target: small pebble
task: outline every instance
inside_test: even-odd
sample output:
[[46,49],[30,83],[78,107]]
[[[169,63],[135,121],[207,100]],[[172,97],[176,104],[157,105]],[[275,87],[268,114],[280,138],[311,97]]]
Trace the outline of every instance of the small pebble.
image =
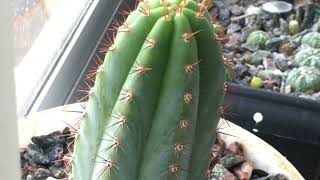
[[272,70],[276,68],[276,66],[272,58],[263,58],[263,64],[265,68],[265,69],[270,70]]
[[290,85],[286,85],[285,88],[284,93],[286,94],[290,94],[292,91],[292,87]]
[[248,51],[246,51],[243,55],[243,60],[248,63],[250,63],[252,59],[252,53]]
[[49,177],[45,180],[56,180],[58,179],[51,177]]
[[279,36],[281,37],[276,37],[271,39],[266,42],[266,49],[269,51],[275,51],[279,48],[280,48],[282,44],[286,41],[286,38],[283,36]]
[[62,158],[62,157],[64,150],[64,145],[60,144],[53,144],[53,145],[47,148],[46,151],[45,151],[50,161],[51,162],[55,161]]
[[31,157],[32,159],[35,163],[44,164],[48,164],[50,162],[48,157],[40,147],[35,144],[29,144],[26,149],[28,153]]
[[263,81],[264,83],[264,88],[267,89],[273,90],[273,89],[277,83],[275,80],[267,80]]
[[248,67],[240,63],[237,64],[237,66],[236,64],[234,68],[233,66],[233,72],[235,72],[236,76],[241,78],[241,79],[248,74]]
[[249,180],[251,176],[253,169],[253,165],[251,163],[247,162],[243,162],[241,165],[235,168],[234,169],[233,171],[237,177],[241,180]]
[[32,176],[30,175],[29,174],[26,178],[26,180],[33,180]]
[[240,6],[236,4],[234,4],[228,7],[228,8],[234,16],[238,16],[244,13],[244,11],[243,7]]
[[280,54],[281,53],[284,54],[288,56],[292,56],[293,55],[295,50],[297,47],[298,46],[294,44],[289,42],[290,43],[286,43],[280,46],[278,50]]
[[64,167],[62,166],[52,166],[49,168],[51,172],[54,177],[59,179],[60,178],[64,178],[65,176]]
[[272,52],[272,57],[275,64],[277,68],[281,70],[282,71],[286,71],[288,69],[288,65],[286,57],[284,54],[282,54],[274,52],[273,54]]
[[255,66],[250,66],[248,71],[251,76],[257,76],[258,72],[259,74],[259,69]]
[[235,155],[231,153],[229,154],[228,154],[223,157],[219,160],[219,164],[223,165],[224,167],[228,169],[237,165],[245,161],[245,158],[243,156]]
[[267,177],[269,174],[263,170],[259,169],[253,169],[252,174],[250,178],[253,179],[255,179],[263,177]]
[[62,137],[62,133],[58,131],[54,132],[53,132],[47,135],[39,136],[32,137],[31,139],[33,143],[38,145],[40,147],[45,149],[46,148],[47,148],[53,144],[64,144],[66,141],[66,139],[63,135]]
[[280,28],[274,28],[272,32],[273,32],[274,36],[277,36],[275,37],[282,35],[282,32]]
[[241,48],[245,50],[247,50],[253,52],[257,51],[259,49],[258,45],[244,43],[244,44],[241,45]]
[[227,169],[222,165],[220,164],[216,164],[214,168],[213,168],[209,174],[209,180],[237,180],[236,176],[234,175]]
[[37,170],[34,176],[32,177],[36,180],[41,179],[44,179],[52,175],[51,174],[51,173],[48,169],[40,168],[38,169]]
[[240,143],[236,141],[236,142],[230,144],[227,148],[227,150],[234,154],[235,155],[244,156],[244,152],[242,144],[240,144]]
[[251,5],[249,5],[249,6],[246,11],[246,14],[250,15],[254,15],[259,14],[261,13],[261,9],[262,8]]
[[276,92],[280,92],[280,87],[277,86],[273,86],[272,90]]
[[28,162],[30,157],[29,157],[27,152],[26,149],[22,149],[21,151],[20,149],[20,157],[21,161],[20,164],[21,168],[25,166]]
[[268,51],[263,50],[259,50],[255,52],[252,55],[251,64],[257,65],[262,64],[264,58],[266,58],[270,56],[272,54]]
[[235,33],[236,32],[241,31],[241,26],[240,25],[235,23],[231,23],[231,25],[230,23],[227,29],[227,34]]
[[280,29],[283,35],[284,34],[289,34],[289,23],[285,20],[282,18],[279,19],[280,25]]

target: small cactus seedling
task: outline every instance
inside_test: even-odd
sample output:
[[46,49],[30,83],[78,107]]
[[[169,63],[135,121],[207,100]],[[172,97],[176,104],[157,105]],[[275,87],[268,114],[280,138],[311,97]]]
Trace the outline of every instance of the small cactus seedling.
[[220,34],[218,33],[224,33],[225,30],[223,26],[219,24],[213,24],[213,27],[214,33]]
[[320,90],[320,70],[316,68],[312,67],[301,66],[303,67],[295,68],[294,68],[288,75],[286,82],[289,86],[290,85],[295,92],[315,92],[319,90]]
[[312,48],[320,48],[320,33],[316,32],[311,32],[302,37],[301,42],[302,45],[304,45],[308,46]]
[[320,49],[318,49],[307,47],[304,46],[304,47],[299,50],[299,51],[295,56],[293,63],[295,65],[302,66],[315,67],[319,69],[320,69]]
[[264,49],[267,41],[271,38],[270,37],[266,32],[259,30],[258,31],[254,31],[250,33],[247,39],[247,44],[257,46],[261,48],[262,49]]
[[194,180],[205,179],[210,160],[210,151],[216,136],[216,129],[220,115],[220,108],[224,95],[225,65],[222,61],[222,52],[218,36],[214,32],[207,10],[212,4],[209,0],[198,1],[194,0],[144,0],[139,3],[137,10],[131,12],[126,21],[117,28],[117,33],[113,45],[103,51],[107,52],[104,62],[96,71],[95,84],[89,92],[85,115],[77,132],[74,148],[72,172],[72,178],[76,180],[179,180]]
[[251,81],[250,86],[254,88],[262,88],[264,84],[262,79],[259,77],[253,77]]
[[291,35],[294,35],[300,32],[300,25],[298,21],[296,20],[291,20],[289,23],[289,31]]

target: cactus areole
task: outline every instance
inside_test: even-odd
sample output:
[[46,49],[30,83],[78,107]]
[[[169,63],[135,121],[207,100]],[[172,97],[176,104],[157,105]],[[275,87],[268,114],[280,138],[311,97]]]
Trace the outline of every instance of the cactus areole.
[[97,69],[95,83],[89,92],[89,99],[75,141],[71,177],[76,180],[172,180],[203,180],[207,178],[207,171],[210,160],[210,151],[216,137],[216,129],[220,114],[220,109],[224,94],[225,71],[219,39],[223,38],[214,34],[214,30],[207,11],[212,2],[191,0],[153,0],[149,1],[141,1],[136,10],[131,12],[126,21],[119,27],[114,43],[109,49],[105,57],[104,63]]

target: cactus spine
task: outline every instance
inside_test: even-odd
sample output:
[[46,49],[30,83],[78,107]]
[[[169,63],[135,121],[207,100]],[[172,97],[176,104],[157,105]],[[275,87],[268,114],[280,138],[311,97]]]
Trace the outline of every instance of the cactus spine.
[[220,108],[224,93],[225,69],[222,61],[222,51],[209,19],[207,9],[210,3],[206,0],[198,3],[192,0],[154,0],[141,2],[137,10],[133,11],[124,24],[119,27],[117,35],[105,58],[104,62],[97,70],[95,85],[89,93],[89,100],[84,118],[80,126],[74,148],[74,156],[72,172],[73,180],[127,180],[188,179],[192,180],[205,179],[210,159],[210,150],[215,138],[215,131],[220,115]]

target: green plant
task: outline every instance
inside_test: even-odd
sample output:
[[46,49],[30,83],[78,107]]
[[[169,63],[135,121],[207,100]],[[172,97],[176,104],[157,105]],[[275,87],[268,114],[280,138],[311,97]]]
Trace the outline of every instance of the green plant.
[[291,86],[292,89],[296,92],[315,92],[319,90],[320,90],[320,70],[316,68],[312,67],[311,67],[301,66],[303,67],[295,68],[289,73],[287,78],[286,83]]
[[320,48],[320,33],[316,32],[311,32],[303,36],[301,40],[301,44],[304,45],[308,46],[312,48]]
[[264,49],[267,41],[271,38],[270,37],[266,32],[259,30],[258,31],[254,31],[250,33],[248,37],[246,42],[250,45],[254,45],[260,47],[262,49]]
[[302,66],[315,67],[320,69],[320,49],[318,49],[307,47],[302,47],[295,56],[293,63],[295,65]]
[[213,25],[213,29],[214,33],[220,35],[225,33],[225,28],[220,24],[211,24]]
[[132,11],[123,25],[118,28],[118,33],[113,44],[109,49],[104,62],[97,70],[95,84],[88,93],[89,100],[75,140],[73,159],[72,175],[74,180],[126,180],[189,179],[194,180],[205,179],[210,159],[210,150],[216,136],[215,131],[220,115],[220,108],[224,93],[225,71],[220,44],[207,15],[207,9],[211,3],[206,0],[199,4],[192,0],[155,0],[139,2],[138,10]]

